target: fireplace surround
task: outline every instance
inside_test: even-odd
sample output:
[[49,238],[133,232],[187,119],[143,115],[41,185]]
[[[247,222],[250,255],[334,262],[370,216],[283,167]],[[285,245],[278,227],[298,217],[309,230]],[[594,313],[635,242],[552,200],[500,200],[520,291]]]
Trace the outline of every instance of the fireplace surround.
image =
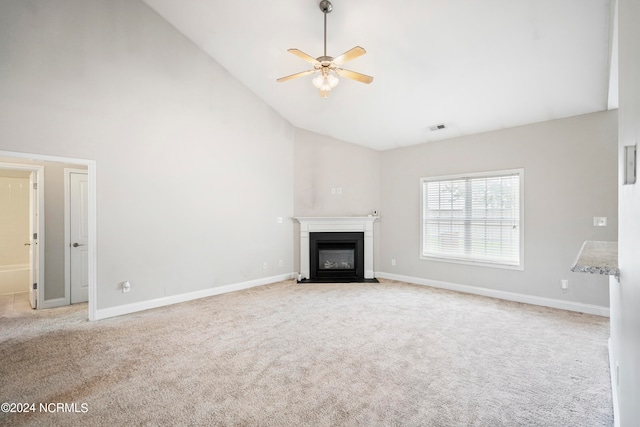
[[[294,218],[300,223],[300,273],[299,282],[341,282],[376,281],[373,266],[373,223],[379,218],[372,216],[363,217],[298,217]],[[318,242],[326,241],[319,246],[325,253],[319,254],[315,248]],[[350,265],[352,255],[355,266]],[[360,240],[360,250],[358,247],[356,241]]]

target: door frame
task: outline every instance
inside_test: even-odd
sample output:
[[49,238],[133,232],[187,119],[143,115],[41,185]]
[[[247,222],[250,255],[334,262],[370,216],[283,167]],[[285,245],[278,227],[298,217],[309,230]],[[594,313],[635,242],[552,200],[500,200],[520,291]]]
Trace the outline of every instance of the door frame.
[[[96,161],[94,160],[47,155],[8,151],[0,151],[0,156],[17,159],[24,159],[81,165],[87,167],[86,172],[88,176],[88,219],[89,231],[87,246],[88,244],[88,262],[89,284],[88,317],[91,321],[96,320],[96,314],[98,303],[97,280],[97,223],[96,216],[97,212],[96,175]],[[44,245],[42,239],[39,245],[39,250],[42,256],[39,261],[43,267],[44,263]],[[38,297],[44,297],[44,286],[38,286]],[[39,301],[38,306],[44,308],[46,301]],[[41,224],[44,225],[44,213],[40,217]],[[65,289],[65,297],[70,298],[70,293]],[[40,203],[40,209],[44,210],[44,203]],[[41,279],[44,270],[40,270]],[[41,228],[42,237],[45,237]]]
[[29,236],[31,246],[30,251],[34,250],[33,246],[34,242],[37,243],[36,256],[37,262],[33,264],[33,256],[30,255],[29,263],[30,273],[29,275],[30,281],[28,285],[29,289],[30,301],[33,290],[33,286],[34,268],[36,269],[38,278],[36,291],[36,308],[43,308],[44,286],[44,268],[45,264],[44,255],[45,240],[44,225],[44,166],[15,163],[0,162],[0,169],[28,171],[32,174],[35,174],[35,182],[37,185],[37,211],[34,213],[34,199],[32,193],[31,183],[34,182],[30,176],[29,201],[29,228],[31,233],[35,222],[33,216],[36,215],[38,219],[37,224],[37,239],[33,239],[33,235]]
[[79,173],[87,175],[88,173],[87,169],[69,168],[64,168],[64,233],[65,255],[65,264],[64,268],[65,282],[65,295],[70,305],[71,303],[71,242],[70,238],[71,214],[71,209],[70,205],[71,201],[71,192],[70,181],[72,173]]

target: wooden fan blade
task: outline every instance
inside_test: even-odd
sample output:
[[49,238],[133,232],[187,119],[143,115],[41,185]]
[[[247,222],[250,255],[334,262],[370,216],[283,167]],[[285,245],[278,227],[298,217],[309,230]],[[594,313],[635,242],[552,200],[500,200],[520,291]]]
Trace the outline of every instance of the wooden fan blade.
[[316,70],[307,70],[309,71],[305,71],[297,73],[277,79],[277,82],[284,82],[293,79],[311,74],[316,72]]
[[289,52],[310,63],[314,65],[318,63],[318,60],[303,52],[298,49],[292,48],[293,49],[288,49],[288,53]]
[[337,57],[332,61],[337,65],[341,65],[362,55],[366,53],[365,49],[359,46],[357,46]]
[[335,72],[339,75],[343,77],[349,78],[363,83],[368,84],[372,82],[373,81],[373,77],[369,76],[359,73],[348,70],[337,68],[335,68]]

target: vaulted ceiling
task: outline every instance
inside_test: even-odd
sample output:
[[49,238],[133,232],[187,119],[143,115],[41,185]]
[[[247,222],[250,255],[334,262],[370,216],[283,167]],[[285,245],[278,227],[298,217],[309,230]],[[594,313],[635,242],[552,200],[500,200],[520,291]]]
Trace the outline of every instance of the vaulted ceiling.
[[[381,150],[617,108],[615,25],[609,0],[407,0],[396,2],[377,0],[332,0],[333,11],[327,15],[327,55],[335,57],[357,45],[366,49],[366,54],[345,64],[343,68],[374,76],[370,85],[343,78],[324,100],[311,82],[313,74],[278,84],[276,78],[313,68],[310,64],[286,51],[295,47],[316,58],[323,55],[323,14],[318,5],[320,0],[142,0],[214,59],[294,126],[371,148]],[[445,129],[434,131],[429,128],[444,123]]]

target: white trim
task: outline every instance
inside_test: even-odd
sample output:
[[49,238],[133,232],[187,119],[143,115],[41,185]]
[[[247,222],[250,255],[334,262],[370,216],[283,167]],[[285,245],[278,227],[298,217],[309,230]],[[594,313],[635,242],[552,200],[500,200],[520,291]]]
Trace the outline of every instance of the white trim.
[[373,223],[380,217],[374,216],[355,216],[353,217],[294,217],[300,224],[300,270],[301,278],[306,279],[310,279],[310,262],[309,233],[316,232],[364,232],[364,279],[375,279],[374,264],[374,249],[373,251],[374,240],[373,231],[374,233]]
[[96,320],[96,315],[98,304],[97,279],[97,169],[96,161],[89,161],[87,173],[88,173],[88,212],[89,230],[88,241],[88,254],[89,264],[88,268],[89,280],[89,298],[88,302],[89,314],[89,320]]
[[[436,256],[434,255],[430,256],[426,256],[421,254],[420,257],[421,260],[437,262],[444,262],[458,264],[468,265],[478,267],[484,267],[505,269],[519,271],[524,271],[524,266],[522,261],[520,265],[515,265],[503,264],[499,262],[485,261],[470,259],[466,260],[462,258],[450,258],[446,256]],[[521,253],[521,258],[523,258],[522,255],[522,250]]]
[[400,281],[420,285],[472,294],[484,296],[511,301],[566,310],[571,311],[608,317],[610,316],[610,309],[607,307],[568,301],[529,295],[467,285],[414,277],[381,272],[376,272],[376,277],[386,279]]
[[614,363],[615,357],[614,358],[612,343],[611,338],[609,338],[608,343],[609,358],[610,370],[611,383],[612,397],[612,402],[614,418],[614,427],[620,427],[619,410],[619,400],[617,390],[618,390],[617,381],[617,371],[616,367]]
[[430,176],[422,177],[421,180],[434,181],[438,181],[453,180],[469,178],[486,177],[500,177],[510,175],[519,175],[524,172],[524,168],[512,168],[512,169],[481,171],[468,173],[450,174],[446,175]]
[[113,317],[166,306],[212,296],[251,288],[293,279],[298,274],[291,273],[269,277],[233,284],[210,288],[192,292],[149,300],[97,310],[95,320],[105,319]]
[[[95,160],[63,157],[39,154],[5,151],[0,151],[0,156],[6,157],[74,164],[87,166],[88,182],[88,201],[89,227],[88,252],[89,264],[88,268],[89,278],[89,289],[88,316],[89,320],[95,320],[98,303],[97,284],[97,221],[96,217],[97,213],[96,174],[97,165]],[[38,293],[38,299],[44,296],[43,287],[39,286]],[[41,216],[41,231],[43,239],[44,214]],[[46,308],[45,301],[38,300],[38,306]],[[44,283],[43,278],[44,270],[42,267],[40,281]],[[41,240],[42,250],[44,253],[44,240]],[[44,186],[44,179],[38,184]],[[42,206],[44,206],[44,197],[42,200]],[[44,256],[40,259],[44,260]]]
[[[524,192],[525,168],[513,168],[515,169],[498,170],[438,176],[420,177],[420,246],[419,253],[420,259],[429,261],[454,263],[459,264],[524,271],[524,263],[525,259],[524,252],[525,247],[524,242],[525,234],[524,230],[525,220],[525,201]],[[448,256],[438,254],[424,255],[423,251],[424,247],[424,208],[425,204],[424,195],[424,184],[428,182],[483,177],[493,177],[496,176],[519,176],[519,211],[520,215],[519,240],[519,259],[517,265],[504,263],[497,261],[485,261],[481,259]]]
[[[64,306],[68,306],[69,304],[68,298],[66,297],[67,296],[59,298],[51,299],[44,301],[38,300],[38,308],[41,308],[46,309],[60,307]],[[39,299],[41,294],[39,294],[38,297]],[[44,292],[42,292],[43,296]]]

